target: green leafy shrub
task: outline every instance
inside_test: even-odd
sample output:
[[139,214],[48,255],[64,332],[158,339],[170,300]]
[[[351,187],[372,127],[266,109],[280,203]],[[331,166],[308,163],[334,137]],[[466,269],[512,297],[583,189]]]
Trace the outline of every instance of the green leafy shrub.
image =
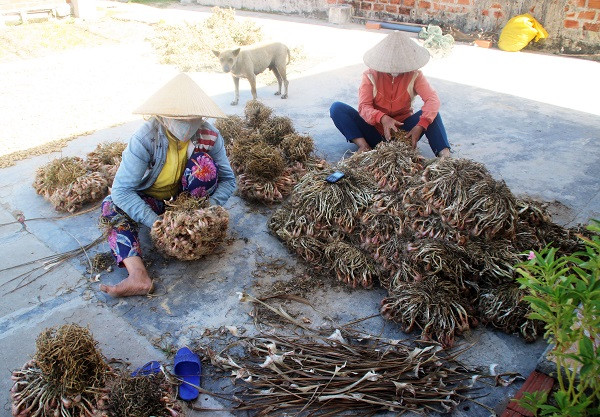
[[538,415],[579,417],[600,415],[600,343],[598,332],[600,325],[600,221],[593,220],[587,228],[590,232],[588,236],[578,235],[584,246],[584,250],[569,255],[557,256],[557,248],[547,247],[539,252],[530,252],[529,260],[517,266],[517,272],[522,276],[517,280],[532,294],[524,298],[531,304],[533,312],[529,318],[541,320],[545,323],[545,337],[554,347],[551,353],[557,367],[558,388],[549,399],[547,394],[539,392],[528,393],[519,401],[520,405]]

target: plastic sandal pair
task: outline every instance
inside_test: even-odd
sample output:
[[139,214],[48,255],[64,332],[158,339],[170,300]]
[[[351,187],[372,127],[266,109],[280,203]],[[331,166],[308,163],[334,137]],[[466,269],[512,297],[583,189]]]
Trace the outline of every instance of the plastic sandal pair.
[[[201,377],[201,363],[199,357],[187,347],[183,347],[177,351],[174,361],[174,373],[182,382],[179,388],[178,397],[185,401],[194,401],[199,395],[198,387],[200,387]],[[161,364],[157,361],[151,361],[134,371],[131,375],[132,377],[149,375],[159,373],[162,368]]]

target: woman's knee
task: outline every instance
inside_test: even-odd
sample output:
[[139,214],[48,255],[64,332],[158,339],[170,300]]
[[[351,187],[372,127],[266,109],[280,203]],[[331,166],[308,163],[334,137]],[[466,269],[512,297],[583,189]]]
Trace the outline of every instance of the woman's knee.
[[113,217],[117,214],[115,208],[111,195],[107,195],[109,196],[105,197],[101,204],[101,218],[105,218],[109,219]]
[[348,105],[344,103],[337,101],[330,106],[330,118],[334,118],[338,115],[343,112],[345,112],[345,110]]

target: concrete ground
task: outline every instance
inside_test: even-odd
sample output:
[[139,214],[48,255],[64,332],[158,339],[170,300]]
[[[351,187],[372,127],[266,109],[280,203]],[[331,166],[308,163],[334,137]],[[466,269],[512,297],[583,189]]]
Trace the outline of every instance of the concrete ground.
[[[214,255],[192,263],[164,259],[152,249],[146,230],[142,233],[143,247],[151,262],[149,270],[157,285],[156,296],[113,299],[100,292],[95,277],[86,272],[87,258],[109,250],[104,242],[81,256],[44,271],[36,260],[81,247],[101,235],[96,226],[97,211],[62,219],[32,188],[36,168],[59,156],[85,155],[102,142],[127,139],[141,123],[141,118],[114,127],[92,128],[94,133],[74,139],[62,152],[33,157],[0,171],[0,358],[3,376],[0,380],[0,407],[5,415],[10,409],[10,371],[20,367],[35,353],[35,338],[45,327],[74,322],[90,328],[105,356],[127,360],[133,368],[153,359],[169,364],[173,348],[196,344],[206,331],[229,325],[255,332],[250,305],[238,302],[237,292],[244,291],[257,295],[275,281],[301,276],[306,269],[267,231],[266,222],[273,209],[251,206],[235,195],[226,205],[231,215],[228,244]],[[482,49],[469,45],[456,45],[449,57],[432,60],[423,70],[442,99],[441,111],[455,156],[483,162],[497,179],[503,179],[514,193],[548,201],[558,223],[570,226],[600,217],[600,108],[595,101],[600,95],[599,63],[563,57]],[[255,19],[271,37],[300,44],[321,57],[316,64],[291,75],[289,99],[284,101],[273,95],[273,84],[259,87],[259,98],[279,115],[290,116],[297,130],[313,136],[318,153],[333,163],[354,147],[347,145],[328,117],[329,104],[337,100],[356,105],[358,84],[363,70],[362,53],[386,35],[386,31],[369,31],[359,24],[336,25],[306,19],[239,12],[240,16]],[[527,377],[547,345],[542,341],[527,345],[521,338],[483,327],[465,334],[463,341],[474,346],[462,356],[466,363],[486,369],[495,362],[497,372],[518,372]],[[284,305],[288,311],[309,318],[314,325],[338,325],[377,314],[383,290],[348,290],[328,283],[305,295],[315,309],[292,303]],[[240,106],[231,107],[233,83],[227,74],[195,74],[210,96],[229,114],[243,114],[243,104],[250,99],[249,85],[241,80]],[[207,8],[182,5],[178,11],[135,7],[129,18],[157,20],[172,12],[190,19],[206,16]],[[480,401],[500,414],[521,383],[505,387],[484,387]],[[394,338],[405,337],[398,327],[377,317],[360,323],[364,330]],[[491,411],[467,402],[460,405],[452,416],[489,416]],[[101,273],[100,282],[116,283],[126,276],[124,269]],[[210,390],[222,384],[214,374],[205,373],[202,385]],[[219,401],[202,395],[196,404],[219,409]],[[152,91],[122,98],[140,104]],[[163,84],[177,71],[160,67]],[[418,145],[424,155],[433,156],[425,141]],[[8,122],[28,124],[26,113],[21,119]],[[22,213],[26,220],[24,224],[15,221]],[[114,62],[114,71],[119,71],[122,61]],[[102,82],[91,77],[87,83]],[[209,415],[229,415],[226,411]]]

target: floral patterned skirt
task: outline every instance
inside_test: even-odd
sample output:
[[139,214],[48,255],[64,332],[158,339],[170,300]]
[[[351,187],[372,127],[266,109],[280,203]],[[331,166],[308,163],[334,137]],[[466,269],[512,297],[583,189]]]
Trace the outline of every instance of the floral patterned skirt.
[[[125,212],[115,205],[110,195],[103,200],[101,208],[101,223],[110,225],[107,231],[107,239],[112,252],[119,266],[123,267],[123,259],[134,256],[142,256],[138,234],[139,226]],[[218,185],[218,166],[206,152],[194,152],[188,160],[181,181],[181,190],[186,191],[197,197],[207,197],[214,193]],[[156,214],[161,215],[166,210],[164,201],[144,194],[140,192],[139,195],[142,199]]]

